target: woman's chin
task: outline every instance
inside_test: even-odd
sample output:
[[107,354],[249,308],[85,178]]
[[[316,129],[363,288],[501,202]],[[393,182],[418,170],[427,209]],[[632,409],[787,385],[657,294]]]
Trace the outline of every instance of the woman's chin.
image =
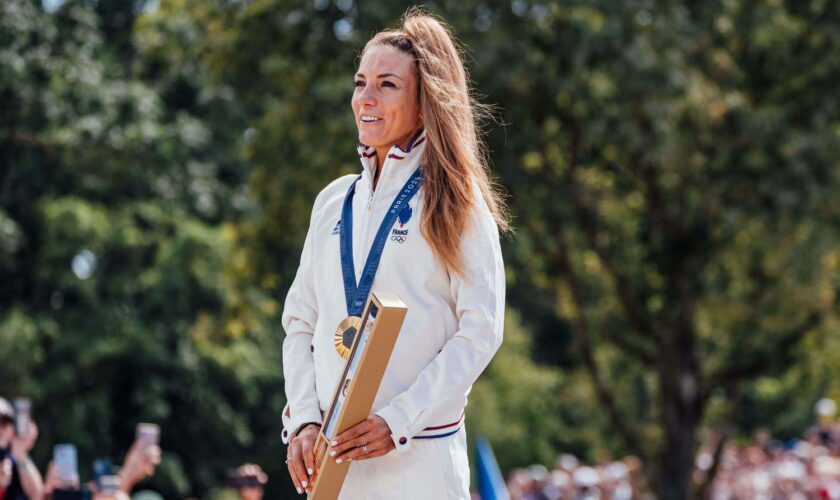
[[372,133],[369,131],[359,131],[359,142],[367,146],[372,147],[383,147],[392,144],[388,142],[388,138],[384,134],[376,133]]

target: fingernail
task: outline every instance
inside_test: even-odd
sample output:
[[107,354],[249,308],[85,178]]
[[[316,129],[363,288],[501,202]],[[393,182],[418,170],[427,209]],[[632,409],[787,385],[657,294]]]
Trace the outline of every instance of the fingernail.
[[302,483],[301,483],[304,488],[307,487],[308,484],[307,481],[302,481]]
[[335,446],[336,444],[337,446],[337,441],[335,440],[334,439],[331,443],[331,445]]
[[312,468],[308,468],[307,471],[307,473],[311,476],[313,474],[313,470]]
[[330,456],[334,456],[333,457],[336,455],[336,451],[334,450],[330,452]]
[[301,494],[302,494],[303,490],[302,489],[298,487],[297,490],[298,493]]
[[340,458],[336,460],[336,464],[341,464],[343,460]]

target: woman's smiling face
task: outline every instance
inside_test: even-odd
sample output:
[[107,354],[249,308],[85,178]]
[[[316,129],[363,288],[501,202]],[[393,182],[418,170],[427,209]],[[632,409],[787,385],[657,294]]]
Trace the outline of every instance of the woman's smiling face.
[[358,70],[355,76],[355,87],[351,103],[359,132],[359,142],[386,152],[396,143],[405,148],[415,131],[420,127],[418,85],[416,70],[411,56],[390,45],[376,45],[368,48],[362,56]]

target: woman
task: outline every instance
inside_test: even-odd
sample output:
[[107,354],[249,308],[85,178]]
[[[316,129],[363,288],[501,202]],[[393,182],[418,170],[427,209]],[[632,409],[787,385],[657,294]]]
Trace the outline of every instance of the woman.
[[363,167],[361,175],[347,175],[332,182],[316,198],[298,272],[287,296],[282,321],[287,336],[282,347],[288,404],[284,412],[283,442],[288,442],[287,465],[299,494],[308,487],[313,468],[312,448],[344,365],[347,341],[338,325],[347,316],[360,315],[368,290],[397,293],[409,308],[369,418],[335,437],[329,452],[336,462],[351,461],[340,499],[413,498],[424,499],[469,498],[469,472],[463,414],[470,388],[502,343],[505,283],[498,228],[509,229],[504,208],[491,186],[476,129],[476,106],[470,98],[467,78],[460,56],[444,23],[413,8],[406,13],[399,29],[380,32],[365,45],[356,75],[352,106],[359,133],[358,153]]

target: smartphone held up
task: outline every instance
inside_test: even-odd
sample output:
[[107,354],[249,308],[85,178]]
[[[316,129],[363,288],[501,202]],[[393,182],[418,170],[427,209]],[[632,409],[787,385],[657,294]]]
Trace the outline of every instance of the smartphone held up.
[[158,424],[150,423],[138,423],[136,429],[136,439],[147,446],[154,445],[159,445],[160,439],[160,427]]
[[18,398],[14,400],[14,420],[15,434],[19,437],[25,437],[29,435],[31,418],[31,404],[29,399],[25,398]]

